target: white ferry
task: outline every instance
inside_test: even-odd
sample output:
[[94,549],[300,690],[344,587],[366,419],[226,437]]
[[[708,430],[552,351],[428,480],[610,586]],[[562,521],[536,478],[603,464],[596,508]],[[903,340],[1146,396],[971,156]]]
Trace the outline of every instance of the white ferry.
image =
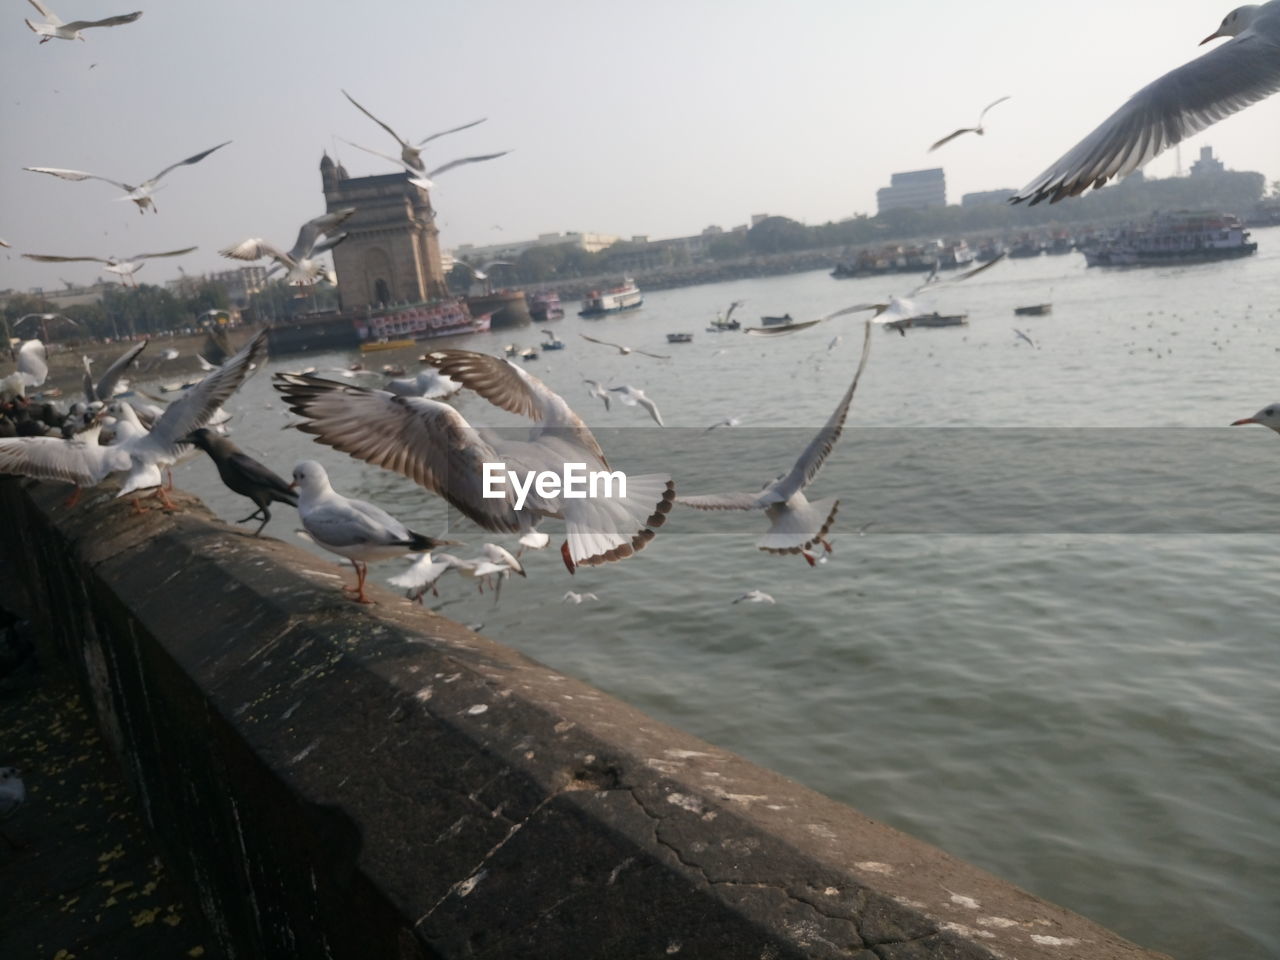
[[1249,241],[1249,233],[1238,219],[1231,215],[1200,212],[1181,211],[1157,216],[1142,226],[1125,228],[1083,250],[1088,266],[1118,266],[1198,263],[1249,256],[1256,252],[1258,243]]
[[579,316],[594,316],[623,311],[640,307],[644,299],[632,278],[624,278],[623,283],[606,291],[591,291],[583,301],[583,307],[579,312]]

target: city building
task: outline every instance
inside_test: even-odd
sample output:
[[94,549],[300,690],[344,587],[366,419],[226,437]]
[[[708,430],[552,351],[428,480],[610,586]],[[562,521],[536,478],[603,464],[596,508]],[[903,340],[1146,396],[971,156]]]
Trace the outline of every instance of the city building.
[[890,186],[877,191],[878,212],[882,214],[892,209],[919,209],[946,206],[945,177],[942,167],[916,171],[892,173]]
[[1225,166],[1221,161],[1213,157],[1212,146],[1203,146],[1200,151],[1199,159],[1191,164],[1190,175],[1194,177],[1218,174],[1224,172]]
[[619,240],[619,236],[599,233],[570,232],[566,233],[551,232],[541,234],[533,240],[513,241],[485,245],[461,244],[453,250],[454,257],[476,263],[489,262],[496,259],[514,260],[529,249],[548,246],[573,245],[591,254],[607,248]]
[[967,193],[962,196],[961,207],[970,207],[995,204],[1005,204],[1017,191],[1013,189],[1000,189]]
[[342,308],[347,311],[387,304],[416,303],[435,300],[447,296],[434,213],[428,192],[408,182],[407,172],[352,178],[325,153],[320,164],[327,212],[353,206],[357,210],[340,228],[349,235],[332,252]]

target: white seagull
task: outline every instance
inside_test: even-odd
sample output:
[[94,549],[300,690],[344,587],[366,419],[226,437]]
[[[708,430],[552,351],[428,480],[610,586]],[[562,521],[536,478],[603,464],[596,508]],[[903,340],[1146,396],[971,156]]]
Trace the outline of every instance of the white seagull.
[[527,533],[545,516],[566,520],[566,538],[561,550],[567,569],[624,559],[646,546],[665,519],[675,494],[669,475],[626,476],[625,497],[615,485],[612,496],[564,497],[559,492],[544,494],[529,486],[523,503],[506,475],[493,490],[502,496],[485,497],[486,464],[503,464],[522,482],[549,471],[563,478],[570,462],[589,473],[613,471],[592,433],[565,400],[525,370],[504,359],[462,350],[440,350],[425,355],[428,362],[493,404],[535,422],[525,440],[471,426],[455,408],[439,401],[393,394],[309,376],[276,373],[274,386],[284,394],[292,411],[307,420],[297,428],[350,455],[404,475],[443,497],[485,530]]
[[585,592],[581,593],[569,590],[562,596],[562,603],[568,602],[574,605],[579,605],[585,601],[598,601],[599,599],[597,595],[591,592]]
[[519,538],[520,549],[516,553],[517,558],[523,555],[526,549],[537,550],[543,549],[548,545],[550,538],[548,534],[535,530],[530,530]]
[[1028,343],[1033,348],[1037,347],[1032,339],[1025,332],[1013,327],[1013,331],[1018,338]]
[[24,18],[24,21],[30,29],[41,37],[39,43],[43,44],[52,39],[85,40],[80,32],[87,28],[116,26],[133,22],[142,16],[142,12],[138,11],[122,15],[118,15],[95,21],[78,20],[66,23],[37,0],[28,0],[31,4],[46,20],[40,24]]
[[720,427],[735,427],[741,424],[741,420],[737,417],[726,417],[706,428],[703,433],[712,431]]
[[426,173],[426,168],[421,155],[421,148],[434,139],[470,128],[486,121],[484,118],[432,134],[423,139],[415,146],[404,139],[397,132],[358,103],[343,89],[343,94],[353,105],[387,132],[395,139],[401,148],[401,156],[398,161],[384,154],[377,155],[400,163],[411,172]]
[[436,585],[441,576],[454,567],[450,560],[433,558],[432,553],[428,552],[415,557],[410,567],[402,574],[389,578],[389,583],[406,589],[406,598],[421,604],[426,591],[430,591],[434,596],[439,596]]
[[143,340],[129,348],[118,358],[112,364],[95,385],[91,372],[92,360],[86,356],[81,356],[84,368],[83,387],[86,404],[107,403],[127,388],[127,381],[121,379],[123,374],[138,358],[148,345],[149,340]]
[[608,387],[609,392],[620,394],[619,399],[628,406],[640,406],[647,410],[651,417],[660,427],[664,426],[660,413],[655,402],[645,394],[643,390],[627,385],[615,387]]
[[841,434],[858,383],[869,357],[872,324],[866,322],[861,359],[851,383],[829,420],[809,444],[789,472],[766,484],[760,492],[679,497],[677,502],[702,510],[764,510],[771,523],[769,530],[756,544],[761,551],[778,554],[801,554],[812,567],[818,559],[809,551],[819,543],[830,553],[831,547],[826,538],[835,518],[840,500],[832,498],[809,503],[803,491],[816,476]]
[[270,257],[276,262],[268,273],[283,268],[286,272],[286,280],[290,285],[309,286],[328,272],[316,258],[334,247],[348,236],[345,232],[334,235],[333,231],[357,211],[355,207],[346,207],[325,214],[308,221],[301,227],[293,247],[286,252],[260,238],[250,238],[218,252],[228,258],[249,261]]
[[960,128],[931,145],[928,152],[932,152],[954,139],[966,133],[975,133],[979,135],[984,135],[983,121],[988,111],[995,106],[1008,100],[1010,96],[1004,96],[989,104],[982,110],[977,125],[973,127]]
[[1083,140],[1011,198],[1013,204],[1028,200],[1033,205],[1047,199],[1052,203],[1082,193],[1143,166],[1166,149],[1280,90],[1280,0],[1240,7],[1226,16],[1218,29],[1201,43],[1226,36],[1232,40],[1168,73],[1141,89]]
[[607,389],[600,382],[590,379],[585,379],[582,381],[590,387],[588,392],[589,396],[599,398],[603,403],[606,411],[610,411],[610,400]]
[[731,604],[737,604],[741,602],[776,604],[775,599],[769,594],[757,589],[753,589],[733,600]]
[[1231,426],[1241,425],[1256,424],[1265,426],[1280,434],[1280,403],[1273,403],[1259,411],[1252,416],[1234,421]]
[[602,345],[610,346],[618,350],[620,355],[626,356],[634,352],[646,356],[657,359],[671,359],[670,355],[660,355],[654,354],[635,348],[597,339],[580,332],[580,336],[587,341]]
[[15,371],[7,376],[0,379],[0,399],[6,399],[13,396],[25,396],[27,389],[42,386],[47,378],[48,372],[46,349],[44,343],[37,339],[23,341],[17,352]]
[[122,285],[136,285],[134,274],[145,266],[145,261],[156,258],[180,256],[193,252],[198,248],[194,246],[172,251],[136,254],[126,258],[110,257],[106,258],[87,256],[65,256],[38,254],[21,254],[24,258],[39,262],[59,263],[66,262],[97,262],[105,264],[105,270],[118,276]]
[[100,180],[111,184],[125,191],[125,196],[117,199],[133,201],[137,206],[141,214],[149,207],[158,213],[153,197],[157,182],[169,172],[180,166],[194,164],[231,142],[227,141],[166,167],[157,174],[135,186],[124,182],[77,170],[41,167],[23,167],[24,170],[52,175],[69,181],[81,181],[89,179]]
[[398,396],[414,396],[432,399],[442,399],[462,390],[462,385],[451,379],[442,375],[435,368],[429,368],[418,373],[415,377],[409,378],[391,379],[384,386],[385,390]]
[[343,139],[342,142],[363,151],[398,164],[409,174],[408,181],[426,191],[434,188],[433,178],[457,167],[473,163],[484,162],[504,156],[512,151],[504,151],[458,158],[428,170],[419,170],[402,160],[376,150]]

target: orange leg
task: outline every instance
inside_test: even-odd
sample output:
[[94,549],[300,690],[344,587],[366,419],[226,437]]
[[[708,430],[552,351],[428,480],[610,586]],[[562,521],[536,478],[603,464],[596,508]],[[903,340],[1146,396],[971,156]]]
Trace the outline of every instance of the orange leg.
[[78,485],[76,485],[72,493],[64,503],[64,507],[69,508],[76,506],[82,494],[82,488]]
[[169,497],[164,486],[155,488],[155,492],[151,496],[159,500],[164,509],[171,512],[177,512],[179,508]]
[[132,499],[133,513],[135,515],[140,515],[148,511],[143,507],[141,502],[143,498],[139,496]]
[[364,590],[367,573],[367,564],[353,560],[352,564],[357,574],[357,583],[354,589],[343,585],[343,592],[354,595],[350,599],[363,604],[373,604],[377,602],[367,597]]

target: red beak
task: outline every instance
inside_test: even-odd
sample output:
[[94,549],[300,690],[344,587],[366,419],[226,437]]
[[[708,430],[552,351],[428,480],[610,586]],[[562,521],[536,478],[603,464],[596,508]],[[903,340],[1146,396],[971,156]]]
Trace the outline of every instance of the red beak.
[[1223,36],[1220,32],[1215,32],[1207,37],[1201,41],[1199,45],[1203,45],[1213,40]]
[[1245,418],[1232,422],[1232,426],[1260,423],[1256,418]]
[[289,490],[296,490],[298,487],[298,482],[295,480],[288,485]]

